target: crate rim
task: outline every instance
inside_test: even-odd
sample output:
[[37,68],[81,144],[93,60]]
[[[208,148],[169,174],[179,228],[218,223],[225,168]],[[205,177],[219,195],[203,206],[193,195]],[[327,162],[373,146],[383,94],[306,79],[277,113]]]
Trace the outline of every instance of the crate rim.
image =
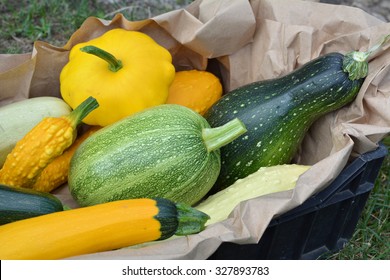
[[342,188],[346,181],[346,179],[351,178],[358,171],[362,169],[370,162],[376,159],[385,158],[388,154],[388,149],[386,145],[379,141],[378,146],[375,150],[362,154],[356,158],[342,170],[338,176],[324,189],[317,193],[312,196],[302,204],[277,217],[273,218],[269,223],[269,227],[291,220],[297,217],[305,214],[322,208],[326,206],[326,202],[336,193]]

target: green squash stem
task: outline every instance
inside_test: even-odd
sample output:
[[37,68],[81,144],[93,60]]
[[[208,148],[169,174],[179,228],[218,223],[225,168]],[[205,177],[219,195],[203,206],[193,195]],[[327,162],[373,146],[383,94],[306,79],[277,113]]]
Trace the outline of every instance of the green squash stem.
[[176,203],[176,207],[178,215],[178,226],[175,235],[182,236],[193,234],[197,233],[201,231],[205,228],[205,223],[210,219],[209,215],[205,214],[206,213],[200,211],[185,204],[181,203]]
[[79,49],[82,50],[80,51],[90,54],[94,55],[104,60],[109,64],[109,68],[112,72],[116,72],[122,68],[123,66],[122,62],[113,56],[113,55],[106,51],[102,49],[95,46],[90,45]]
[[220,148],[228,144],[241,135],[247,131],[245,125],[238,119],[236,118],[232,120],[221,126],[213,128],[204,128],[202,131],[202,136],[208,152],[211,152]]
[[95,98],[90,96],[85,100],[70,113],[67,117],[71,122],[73,127],[74,127],[81,123],[82,120],[92,111],[98,107],[100,106]]
[[350,80],[356,80],[364,78],[368,75],[368,60],[376,51],[390,40],[390,33],[382,38],[379,42],[367,51],[366,52],[358,51],[353,51],[346,54],[344,58],[343,65],[343,70],[348,73]]

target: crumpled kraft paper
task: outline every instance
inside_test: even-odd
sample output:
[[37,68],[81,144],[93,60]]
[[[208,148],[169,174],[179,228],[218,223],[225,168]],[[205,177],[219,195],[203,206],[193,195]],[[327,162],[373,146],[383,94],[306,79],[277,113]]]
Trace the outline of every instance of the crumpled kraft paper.
[[[0,55],[0,106],[17,100],[44,95],[59,96],[59,73],[68,60],[68,53],[72,46],[100,35],[110,29],[119,27],[131,30],[139,30],[149,35],[171,52],[176,69],[207,69],[221,76],[225,92],[250,82],[276,77],[286,74],[314,58],[330,52],[345,53],[352,50],[366,50],[373,45],[384,35],[390,33],[390,23],[383,22],[357,8],[295,0],[197,0],[184,9],[172,11],[143,21],[131,22],[119,14],[109,21],[89,17],[62,48],[45,42],[37,41],[31,54],[10,55]],[[112,251],[75,257],[71,259],[207,259],[223,241],[245,244],[258,242],[272,218],[301,204],[312,195],[327,186],[349,162],[361,154],[375,149],[379,141],[390,132],[390,52],[387,46],[380,50],[370,62],[370,71],[355,101],[349,105],[318,120],[311,128],[294,160],[297,163],[314,165],[300,177],[294,190],[277,193],[242,202],[225,221],[208,226],[202,233],[184,237],[176,237],[163,241],[153,242]],[[77,207],[65,186],[56,191],[56,195],[66,204]]]

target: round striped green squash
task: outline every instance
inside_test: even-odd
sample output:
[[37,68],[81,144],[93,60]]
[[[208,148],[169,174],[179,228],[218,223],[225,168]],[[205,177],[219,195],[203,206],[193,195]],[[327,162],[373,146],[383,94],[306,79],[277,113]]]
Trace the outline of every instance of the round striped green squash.
[[215,128],[210,128],[209,124],[202,116],[190,109],[180,105],[164,104],[136,113],[98,131],[88,138],[76,151],[71,161],[68,182],[70,191],[75,200],[82,206],[93,205],[106,202],[125,199],[145,197],[149,198],[160,197],[192,205],[204,197],[214,184],[220,172],[220,155],[219,148],[246,132],[244,125],[237,119]]

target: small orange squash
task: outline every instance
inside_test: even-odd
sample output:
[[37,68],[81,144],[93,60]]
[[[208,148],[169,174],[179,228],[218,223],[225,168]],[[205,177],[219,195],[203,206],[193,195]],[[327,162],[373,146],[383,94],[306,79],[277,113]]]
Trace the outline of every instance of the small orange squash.
[[195,70],[178,71],[169,89],[168,99],[166,103],[171,104],[177,104],[185,106],[194,110],[198,113],[202,115],[222,96],[222,86],[219,79],[213,74],[207,71]]

